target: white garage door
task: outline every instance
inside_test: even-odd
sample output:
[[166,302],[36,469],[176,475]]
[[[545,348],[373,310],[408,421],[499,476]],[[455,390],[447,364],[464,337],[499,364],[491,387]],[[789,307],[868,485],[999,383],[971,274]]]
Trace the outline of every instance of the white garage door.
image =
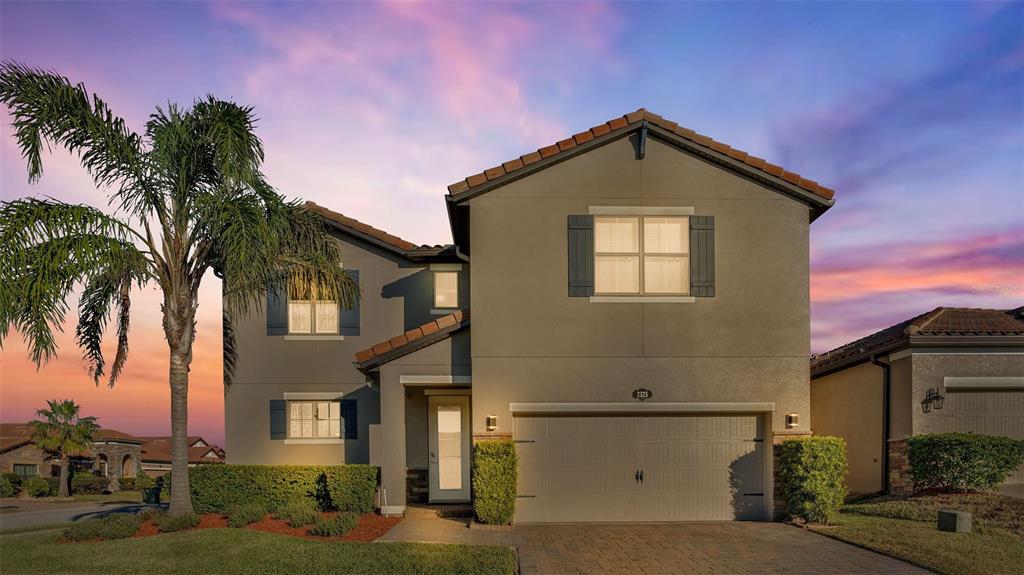
[[[1016,439],[1024,439],[1024,391],[960,391],[948,390],[946,407],[948,415],[946,426],[949,431],[962,432],[969,432],[1010,437]],[[1011,486],[1024,486],[1024,464],[1008,478],[1004,485]]]
[[514,435],[520,460],[516,521],[521,523],[544,522],[688,521],[707,520],[762,519],[764,515],[764,437],[762,417],[755,415],[724,415],[618,416],[527,416],[515,418]]

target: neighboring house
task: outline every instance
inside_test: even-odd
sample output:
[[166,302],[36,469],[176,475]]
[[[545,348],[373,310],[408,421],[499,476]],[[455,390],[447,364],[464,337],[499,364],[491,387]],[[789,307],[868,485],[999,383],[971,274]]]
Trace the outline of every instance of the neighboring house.
[[[142,442],[140,459],[142,471],[155,478],[171,471],[171,437],[165,437],[137,437]],[[188,463],[190,467],[202,464],[215,464],[224,463],[226,453],[220,447],[208,443],[201,436],[190,436],[187,438],[188,444]]]
[[[140,458],[140,448],[142,441],[128,434],[112,429],[101,429],[96,435],[90,448],[84,452],[69,454],[69,462],[73,468],[93,470],[104,476],[115,477],[134,477],[138,469]],[[32,439],[33,427],[27,423],[0,424],[0,473],[16,473],[23,478],[34,476],[53,477],[59,476],[60,470],[59,459],[34,445]]]
[[313,204],[341,243],[345,265],[358,278],[363,295],[356,309],[269,293],[265,312],[235,324],[239,362],[225,399],[228,463],[372,463],[381,467],[383,513],[402,513],[410,501],[453,502],[470,500],[470,448],[474,439],[513,438],[520,456],[516,522],[771,519],[774,509],[773,444],[786,436],[809,434],[809,224],[833,204],[833,191],[641,109],[451,185],[445,199],[455,245],[421,247]]
[[[1006,310],[947,308],[941,307],[811,359],[811,428],[815,435],[837,435],[846,439],[849,463],[848,488],[854,493],[872,493],[887,490],[904,494],[912,487],[907,472],[905,438],[917,434],[956,431],[1008,436],[1024,440],[1024,308]],[[1002,486],[1007,490],[1024,494],[1024,465]]]

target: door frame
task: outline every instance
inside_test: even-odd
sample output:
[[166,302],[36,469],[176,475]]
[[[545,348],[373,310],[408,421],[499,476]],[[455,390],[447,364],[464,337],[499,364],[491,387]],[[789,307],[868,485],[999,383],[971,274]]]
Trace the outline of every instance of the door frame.
[[[472,421],[470,412],[471,406],[471,395],[465,392],[454,394],[447,392],[443,394],[427,394],[428,426],[428,472],[429,478],[428,503],[464,503],[471,501],[471,446],[472,438],[471,427]],[[461,408],[461,463],[462,485],[459,490],[441,490],[439,486],[438,459],[437,407],[456,405]]]

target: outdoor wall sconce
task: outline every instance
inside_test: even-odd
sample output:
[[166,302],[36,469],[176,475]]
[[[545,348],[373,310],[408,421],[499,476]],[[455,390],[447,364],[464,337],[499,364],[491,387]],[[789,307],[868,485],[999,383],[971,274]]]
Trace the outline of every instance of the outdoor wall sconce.
[[490,432],[496,430],[497,426],[497,416],[493,415],[489,415],[485,417],[486,431]]
[[788,429],[795,428],[799,426],[799,417],[797,413],[790,413],[785,415],[785,420],[786,428]]
[[942,409],[944,401],[944,396],[940,394],[938,388],[928,388],[925,398],[921,402],[923,413],[929,413],[932,408],[938,410]]

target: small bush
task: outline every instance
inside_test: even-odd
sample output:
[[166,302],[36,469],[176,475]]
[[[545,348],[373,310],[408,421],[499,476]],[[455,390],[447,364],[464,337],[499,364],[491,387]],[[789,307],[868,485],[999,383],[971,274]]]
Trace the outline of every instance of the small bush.
[[488,440],[479,442],[474,445],[472,465],[472,476],[474,495],[473,505],[475,514],[478,521],[485,524],[506,525],[511,523],[514,515],[517,485],[518,458],[512,440]]
[[223,513],[234,504],[257,503],[273,513],[294,499],[317,498],[322,510],[334,510],[368,512],[373,510],[373,498],[377,485],[377,468],[369,465],[347,464],[330,466],[252,465],[202,465],[190,469],[190,483],[194,508],[200,513],[209,512]]
[[73,541],[82,541],[100,539],[118,539],[130,537],[137,532],[139,525],[139,519],[133,514],[113,514],[102,518],[84,520],[65,529],[63,535],[65,539]]
[[157,522],[168,513],[164,510],[159,508],[148,508],[137,514],[140,522],[152,521]]
[[913,436],[907,439],[908,459],[913,477],[915,490],[934,488],[950,491],[982,491],[991,489],[1006,480],[1013,471],[1024,462],[1024,441],[1006,437],[967,433],[942,433]]
[[845,450],[845,442],[842,438],[822,436],[784,441],[779,447],[779,476],[787,511],[791,517],[814,523],[828,524],[838,513],[843,504],[846,493],[844,482],[847,466]]
[[175,514],[177,515],[166,514],[156,518],[154,520],[159,531],[166,533],[179,531],[197,526],[200,522],[200,517],[194,513],[187,513],[185,514]]
[[297,499],[286,504],[275,513],[276,518],[287,521],[290,527],[297,528],[309,525],[314,524],[320,515],[316,507],[316,503],[309,499]]
[[46,478],[38,477],[31,477],[26,479],[22,483],[22,490],[30,496],[33,497],[40,497],[49,495],[51,492],[51,483]]
[[353,529],[358,524],[359,518],[359,514],[350,512],[339,512],[334,517],[328,518],[319,516],[310,532],[311,535],[326,537],[339,537],[344,535]]
[[4,476],[0,476],[0,497],[11,497],[15,494],[15,489],[8,478]]
[[22,477],[14,473],[5,473],[1,475],[7,479],[17,492],[19,490],[22,482]]
[[249,504],[236,504],[229,508],[227,512],[228,520],[229,527],[244,527],[263,519],[267,514],[266,509],[258,504],[251,503]]
[[149,476],[143,473],[134,478],[134,485],[135,489],[141,491],[153,488],[156,482]]
[[126,490],[133,491],[137,489],[136,484],[136,478],[132,477],[122,477],[118,479],[119,486],[121,490]]
[[80,474],[71,478],[71,490],[72,494],[101,494],[109,489],[111,482],[110,478],[97,476],[89,474]]

